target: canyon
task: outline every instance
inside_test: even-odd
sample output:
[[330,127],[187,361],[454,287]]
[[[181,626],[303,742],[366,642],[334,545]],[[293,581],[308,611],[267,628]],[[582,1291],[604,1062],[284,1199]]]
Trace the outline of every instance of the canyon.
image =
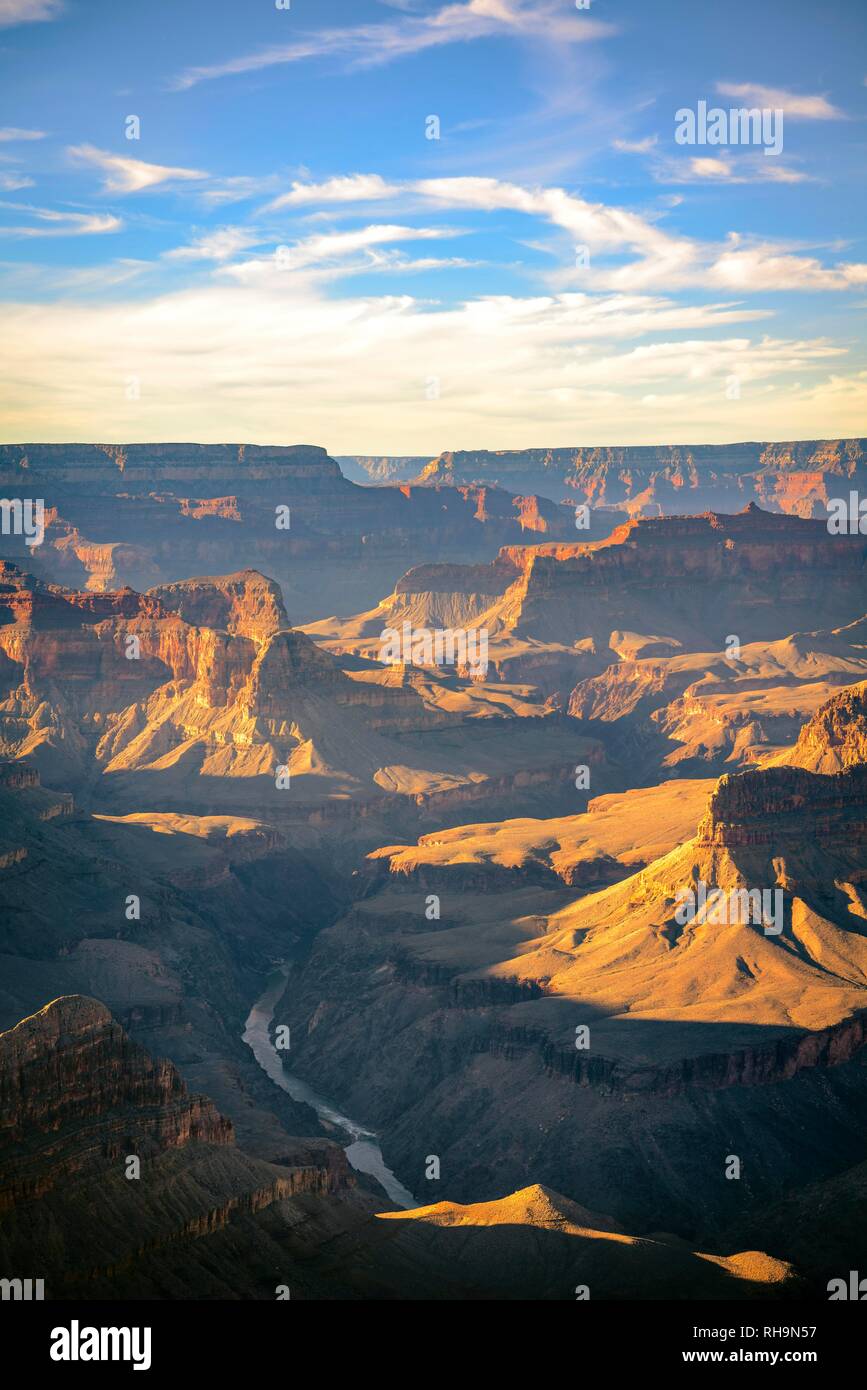
[[574,533],[574,509],[532,496],[515,496],[497,488],[360,487],[347,479],[325,449],[316,446],[27,444],[0,446],[0,497],[40,499],[45,503],[45,544],[31,548],[13,534],[0,537],[0,556],[31,565],[40,578],[97,592],[129,585],[140,589],[197,576],[255,567],[277,579],[297,621],[325,616],[345,605],[349,594],[376,601],[400,572],[419,560],[463,559],[477,554],[492,558],[500,545],[539,535],[567,537]]
[[[415,480],[427,484],[491,483],[511,490],[530,491],[558,501],[566,498],[598,508],[611,508],[634,516],[674,514],[712,509],[733,512],[752,502],[767,510],[812,517],[827,517],[826,501],[845,493],[850,485],[864,489],[867,466],[867,442],[862,438],[833,440],[695,445],[553,448],[489,451],[446,451],[425,465]],[[370,477],[387,475],[389,460],[356,460]],[[396,476],[403,474],[402,460],[395,460]]]
[[[2,445],[0,493],[46,497],[45,546],[2,537],[0,581],[0,1270],[46,1280],[50,1297],[272,1299],[284,1285],[299,1299],[571,1299],[586,1285],[591,1298],[799,1299],[815,1295],[861,1239],[867,1073],[867,537],[830,534],[816,492],[795,496],[809,471],[858,486],[862,441],[692,451],[560,451],[444,457],[406,483],[383,457],[360,486],[313,446]],[[490,645],[487,671],[383,659],[382,632],[484,628]],[[783,930],[676,911],[686,889],[779,892]],[[543,470],[605,514],[590,533],[575,529],[574,504],[527,484]],[[383,1167],[352,1166],[352,1137],[369,1136]],[[404,1209],[375,1176],[384,1170],[418,1204]],[[814,1212],[845,1209],[823,1240]],[[680,475],[685,509],[661,502]],[[125,1174],[129,1157],[140,1158],[147,1184]]]

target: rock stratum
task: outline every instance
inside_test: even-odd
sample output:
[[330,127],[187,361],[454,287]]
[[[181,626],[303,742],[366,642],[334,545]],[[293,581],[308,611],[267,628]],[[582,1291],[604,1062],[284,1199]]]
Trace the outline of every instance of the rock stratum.
[[736,511],[753,502],[765,509],[810,517],[826,516],[826,501],[867,484],[867,440],[853,439],[767,443],[750,442],[715,445],[627,446],[444,452],[421,469],[417,481],[435,485],[493,484],[515,491],[531,491],[558,501],[566,498],[598,508],[612,508],[635,515],[673,514],[705,510]]
[[567,538],[574,530],[573,510],[530,495],[515,496],[490,487],[432,488],[407,486],[360,487],[344,477],[337,462],[318,446],[162,444],[28,444],[0,446],[0,497],[42,499],[45,510],[44,544],[28,548],[23,537],[0,536],[0,557],[35,568],[47,580],[98,592],[128,585],[140,590],[201,575],[256,568],[277,578],[297,621],[351,610],[362,597],[373,603],[412,562],[493,558],[500,545],[540,536]]

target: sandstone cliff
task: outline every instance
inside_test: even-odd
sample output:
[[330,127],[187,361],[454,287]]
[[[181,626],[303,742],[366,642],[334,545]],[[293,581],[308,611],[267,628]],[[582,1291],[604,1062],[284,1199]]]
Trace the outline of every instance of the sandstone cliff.
[[828,773],[867,763],[867,680],[847,687],[823,704],[801,730],[794,748],[780,758],[779,762],[817,772]]
[[493,482],[514,491],[529,490],[557,500],[569,496],[592,505],[614,507],[638,515],[659,509],[671,513],[713,508],[733,511],[753,500],[766,508],[807,516],[824,516],[827,498],[840,495],[841,485],[863,486],[867,468],[867,442],[863,438],[782,443],[739,443],[722,445],[632,446],[445,452],[424,467],[418,477],[423,483]]

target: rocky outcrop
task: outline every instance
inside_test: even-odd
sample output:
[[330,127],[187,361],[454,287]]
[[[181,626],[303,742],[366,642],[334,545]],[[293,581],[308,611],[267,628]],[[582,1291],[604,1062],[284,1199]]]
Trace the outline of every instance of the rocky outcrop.
[[753,1250],[725,1256],[700,1254],[670,1236],[633,1237],[608,1216],[593,1212],[537,1182],[503,1198],[466,1204],[443,1200],[411,1211],[382,1214],[374,1222],[380,1226],[376,1264],[381,1278],[385,1269],[400,1270],[405,1297],[540,1299],[568,1300],[578,1298],[628,1300],[648,1294],[661,1299],[688,1287],[692,1298],[759,1299],[797,1297],[802,1284],[789,1264]]
[[190,1095],[172,1063],[153,1060],[96,999],[66,995],[0,1036],[0,1271],[5,1276],[42,1278],[49,1298],[152,1297],[274,1297],[281,1256],[279,1243],[272,1246],[269,1232],[307,1223],[312,1247],[367,1213],[371,1200],[356,1197],[344,1151],[326,1139],[286,1140],[286,1161],[265,1162],[236,1149],[231,1125],[206,1097]]
[[698,828],[697,841],[699,847],[709,846],[732,849],[745,846],[778,845],[782,848],[787,842],[802,843],[807,825],[811,840],[855,844],[867,842],[867,763],[861,763],[839,773],[823,775],[796,768],[773,768],[723,777],[710,799],[707,811]]
[[176,1068],[169,1061],[155,1061],[128,1037],[100,1002],[81,996],[63,996],[0,1036],[0,1170],[3,1174],[0,1211],[46,1192],[57,1184],[104,1165],[122,1163],[124,1155],[180,1147],[194,1141],[225,1145],[232,1141],[232,1127],[204,1096],[190,1096]]
[[238,574],[186,580],[172,585],[159,586],[151,592],[167,610],[174,612],[190,626],[222,630],[261,642],[277,632],[290,626],[279,585],[254,570],[246,570]]
[[860,682],[842,690],[819,708],[813,716],[802,728],[794,748],[778,761],[820,773],[832,773],[859,764],[867,764],[867,682]]
[[[252,571],[207,581],[190,581],[142,596],[130,590],[101,594],[72,591],[37,581],[8,563],[1,574],[0,609],[10,620],[0,623],[0,655],[5,661],[6,692],[0,680],[0,754],[34,758],[47,780],[61,783],[88,776],[94,762],[108,773],[171,763],[196,740],[204,758],[216,758],[220,774],[265,776],[287,761],[287,751],[312,739],[325,742],[337,738],[351,750],[362,727],[375,735],[434,728],[453,721],[426,707],[412,685],[354,679],[304,633],[280,626],[286,616],[277,584]],[[377,769],[374,755],[361,760],[368,776]],[[379,761],[385,763],[391,750],[383,749]],[[341,737],[341,722],[352,725]]]

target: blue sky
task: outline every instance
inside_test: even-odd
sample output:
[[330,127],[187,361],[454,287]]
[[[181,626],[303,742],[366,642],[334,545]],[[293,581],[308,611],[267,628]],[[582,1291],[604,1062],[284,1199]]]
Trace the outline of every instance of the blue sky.
[[[867,383],[862,327],[867,296],[864,175],[867,134],[867,8],[858,0],[738,0],[715,6],[680,0],[531,0],[289,0],[151,0],[143,6],[101,0],[0,0],[0,293],[5,301],[0,426],[3,439],[232,440],[323,443],[333,452],[431,454],[446,448],[780,439],[864,433]],[[678,110],[706,107],[782,110],[782,151],[766,156],[761,144],[681,145],[675,139]]]

